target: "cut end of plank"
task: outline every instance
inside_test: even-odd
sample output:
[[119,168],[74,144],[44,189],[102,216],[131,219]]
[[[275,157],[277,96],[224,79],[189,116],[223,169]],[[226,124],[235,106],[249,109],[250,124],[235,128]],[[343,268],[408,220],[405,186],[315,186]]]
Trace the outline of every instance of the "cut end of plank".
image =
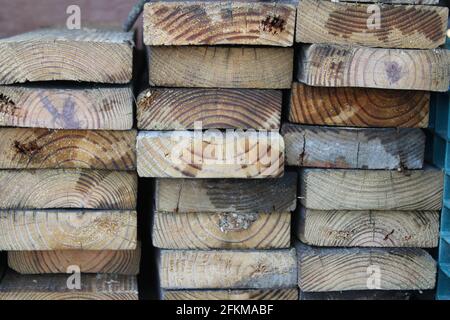
[[402,128],[353,128],[295,125],[290,123],[283,125],[282,133],[286,146],[286,160],[288,165],[305,167],[328,168],[373,169],[421,169],[424,163],[425,143],[425,135],[420,129]]
[[265,132],[241,132],[237,131],[231,132],[221,132],[216,130],[206,131],[175,131],[171,132],[157,131],[139,132],[137,143],[138,172],[140,177],[177,178],[271,178],[283,176],[284,170],[284,141],[277,131]]
[[280,213],[292,211],[296,208],[297,198],[297,172],[287,172],[282,178],[272,179],[261,179],[257,180],[253,179],[246,180],[240,179],[224,179],[220,180],[212,179],[156,179],[156,189],[155,194],[156,210],[160,212],[179,213],[270,213],[276,212]]
[[151,88],[141,93],[137,100],[137,114],[138,128],[142,130],[183,130],[204,129],[240,129],[273,130],[280,128],[282,103],[282,92],[275,90],[229,89],[212,89],[164,88]]
[[168,249],[268,249],[289,248],[290,244],[290,231],[291,213],[181,213],[155,212],[153,228],[153,244],[155,247]]
[[311,247],[298,242],[296,246],[297,250],[299,272],[298,277],[300,290],[307,292],[317,292],[363,290],[421,290],[434,289],[437,269],[435,260],[425,250],[416,248],[392,248],[388,249],[374,248],[329,248]]
[[450,76],[450,50],[443,49],[425,50],[372,48],[342,45],[320,44],[302,45],[298,60],[298,80],[310,86],[337,87],[354,87],[432,91],[448,91]]
[[312,169],[302,169],[300,176],[300,195],[302,205],[309,209],[326,210],[398,210],[402,211],[421,210],[429,210],[436,211],[441,209],[443,190],[443,171],[433,167],[426,167],[422,170],[388,171],[384,170]]
[[135,250],[107,250],[95,251],[81,249],[77,250],[32,251],[8,251],[8,264],[10,268],[21,274],[49,274],[70,273],[73,266],[79,268],[81,273],[123,274],[124,275],[137,275],[139,271],[141,252],[140,245]]
[[149,82],[151,86],[174,87],[234,88],[263,89],[287,89],[291,87],[294,55],[294,48],[244,47],[202,46],[198,47],[190,46],[158,46],[148,47],[149,65]]
[[421,91],[354,88],[347,88],[315,87],[296,82],[292,85],[289,115],[289,121],[293,123],[312,125],[345,126],[352,127],[380,127],[403,128],[427,128],[429,123],[430,92]]
[[57,80],[105,83],[127,83],[131,81],[132,77],[133,51],[133,33],[127,33],[109,30],[84,29],[78,30],[56,29],[43,29],[0,40],[0,84],[9,84],[42,81],[53,81]]
[[297,267],[294,248],[289,250],[227,251],[226,250],[214,251],[182,250],[161,250],[160,275],[162,289],[271,289],[292,288],[296,286]]
[[350,44],[372,47],[399,48],[434,49],[445,43],[448,18],[448,8],[435,6],[399,5],[383,5],[375,7],[371,4],[351,3],[317,0],[299,0],[296,33],[296,42],[311,43]]
[[144,44],[152,46],[166,45],[170,46],[191,45],[217,45],[221,44],[234,45],[238,44],[245,45],[292,46],[295,26],[296,9],[294,4],[284,1],[252,2],[240,1],[236,2],[222,1],[158,1],[147,3],[144,7]]
[[98,274],[81,274],[81,290],[75,289],[68,289],[67,284],[67,275],[21,275],[9,270],[0,285],[0,300],[138,300],[138,287],[137,278],[133,276]]
[[0,126],[57,129],[100,130],[131,130],[133,125],[133,93],[130,86],[111,87],[63,85],[54,85],[47,83],[43,85],[0,86]]

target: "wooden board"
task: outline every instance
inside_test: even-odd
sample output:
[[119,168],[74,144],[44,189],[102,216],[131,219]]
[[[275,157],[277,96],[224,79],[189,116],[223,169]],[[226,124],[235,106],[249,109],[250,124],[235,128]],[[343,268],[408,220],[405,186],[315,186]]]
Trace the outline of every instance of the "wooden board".
[[62,208],[99,209],[115,209],[132,210],[136,209],[137,193],[137,176],[135,172],[99,171],[80,169],[52,169],[48,170],[0,170],[0,209],[49,209]]
[[54,85],[48,84],[42,85],[0,86],[0,126],[29,127],[55,129],[111,130],[130,130],[133,125],[133,93],[130,86],[109,87],[70,85]]
[[[399,5],[379,5],[376,9],[370,4],[346,3],[318,0],[299,0],[298,15],[296,29],[296,42],[311,43],[350,44],[372,47],[401,48],[433,49],[445,44],[448,18],[448,8],[435,6]],[[379,22],[374,17],[378,12],[380,16]]]
[[221,132],[217,130],[202,131],[197,129],[196,131],[140,131],[137,139],[137,170],[140,177],[177,178],[266,178],[282,176],[284,171],[284,141],[277,131],[266,132],[244,131]]
[[286,1],[250,2],[213,1],[209,2],[201,1],[173,1],[169,0],[146,3],[144,10],[144,43],[151,46],[166,45],[207,45],[230,44],[257,45],[284,46],[292,46],[293,42],[295,27],[296,9],[294,3]]
[[136,170],[136,140],[137,132],[133,130],[126,131],[70,130],[54,130],[30,128],[0,128],[0,151],[0,169],[39,169],[80,168],[102,170]]
[[58,250],[70,250],[74,249],[91,250],[131,250],[136,248],[137,230],[137,211],[92,211],[70,210],[40,210],[28,211],[16,210],[14,211],[0,211],[0,250],[13,251]]
[[8,251],[8,264],[10,268],[21,274],[39,274],[66,273],[70,266],[76,266],[80,268],[81,273],[103,273],[133,275],[139,274],[139,268],[141,252],[140,245],[137,249],[131,250],[116,250],[112,251],[108,250],[96,251],[84,250],[86,249],[72,250],[40,251]]
[[286,163],[291,166],[326,168],[377,169],[421,169],[424,163],[425,141],[425,135],[420,129],[406,128],[347,128],[326,127],[284,124],[282,130],[282,134],[285,142]]
[[295,82],[292,87],[290,101],[289,122],[296,123],[314,125],[369,127],[390,127],[423,128],[428,127],[429,117],[430,93],[425,91],[393,90],[358,88],[348,88],[314,87]]
[[184,250],[161,250],[160,265],[160,277],[161,287],[165,289],[274,289],[295,287],[297,272],[295,249],[285,250],[233,251],[228,250],[214,251]]
[[0,84],[7,84],[42,81],[62,80],[107,83],[127,83],[131,81],[132,77],[133,49],[133,33],[125,33],[120,31],[87,29],[75,30],[59,29],[41,29],[39,30],[0,40]]
[[[304,292],[300,291],[299,300],[367,300],[414,300],[418,295],[422,301],[423,298],[428,298],[429,294],[423,294],[423,291],[409,291],[401,290],[403,291],[393,290],[357,290],[353,291],[348,291],[326,292]],[[432,298],[434,301],[434,294]]]
[[168,46],[170,47],[152,47],[148,49],[149,63],[149,83],[153,86],[184,87],[201,87],[275,89],[285,89],[290,88],[292,80],[294,48],[280,48],[220,47]]
[[298,289],[277,289],[255,290],[164,290],[162,300],[190,300],[188,301],[197,300],[283,300],[298,300]]
[[318,169],[302,169],[300,177],[300,195],[301,203],[307,208],[321,210],[398,210],[402,211],[421,210],[440,210],[441,206],[443,190],[443,171],[427,166],[424,170],[400,171],[368,170],[348,170]]
[[20,275],[10,270],[0,285],[0,300],[138,300],[138,285],[136,276],[97,274],[81,274],[81,290],[67,288],[68,275]]
[[346,2],[353,3],[351,2],[366,3],[372,3],[391,4],[413,4],[430,5],[434,5],[439,3],[439,0],[340,0],[340,2]]
[[277,212],[279,213],[293,211],[296,207],[297,197],[297,174],[292,172],[286,172],[282,178],[276,179],[246,180],[232,179],[214,180],[208,179],[204,180],[186,179],[156,179],[155,203],[156,201],[155,209],[160,212],[187,213],[194,213],[198,212],[209,213],[268,213]]
[[298,80],[306,84],[313,86],[338,87],[357,87],[412,90],[441,91],[447,91],[449,86],[450,72],[450,50],[441,49],[427,50],[387,49],[325,44],[302,45],[298,60],[299,65]]
[[190,130],[195,129],[196,122],[200,122],[202,129],[252,129],[271,130],[280,128],[282,104],[282,92],[277,90],[225,89],[151,88],[141,93],[137,100],[137,116],[138,128],[142,130]]
[[326,211],[301,208],[297,214],[297,222],[294,229],[297,236],[303,243],[315,246],[342,247],[411,247],[432,248],[438,246],[439,234],[439,211],[374,211],[366,210],[356,211],[332,210]]
[[310,292],[364,290],[374,289],[374,280],[378,275],[380,280],[378,290],[415,290],[434,289],[436,277],[436,262],[425,250],[414,248],[393,248],[389,249],[371,248],[357,248],[345,249],[310,247],[297,242],[296,246],[298,257],[298,274],[299,286],[302,291]]
[[167,249],[266,249],[289,248],[290,244],[290,234],[291,216],[290,212],[282,213],[164,213],[155,212],[152,237],[154,246]]

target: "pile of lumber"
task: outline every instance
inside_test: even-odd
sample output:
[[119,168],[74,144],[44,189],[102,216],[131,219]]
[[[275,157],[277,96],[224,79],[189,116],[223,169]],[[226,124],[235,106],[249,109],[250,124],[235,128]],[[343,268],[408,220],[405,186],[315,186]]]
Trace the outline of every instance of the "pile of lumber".
[[290,239],[291,212],[296,207],[297,173],[284,172],[284,143],[279,131],[281,125],[282,91],[291,87],[293,68],[293,44],[296,10],[295,4],[287,1],[254,2],[192,1],[151,1],[144,6],[144,38],[148,54],[150,88],[140,94],[137,103],[137,120],[139,131],[137,145],[138,173],[140,177],[156,178],[153,232],[153,244],[160,249],[159,273],[163,299],[298,299],[296,254]]
[[0,299],[138,299],[136,275],[139,271],[140,250],[137,240],[137,183],[135,147],[137,131],[133,130],[133,96],[130,84],[132,78],[133,34],[110,30],[69,30],[46,29],[0,40],[0,164],[0,250],[8,252],[7,260],[9,268],[0,283]]
[[287,165],[300,167],[300,205],[296,213],[294,231],[301,242],[297,242],[298,278],[301,299],[387,299],[408,298],[402,291],[434,289],[437,264],[430,254],[422,248],[433,248],[438,245],[439,229],[439,211],[441,207],[443,187],[443,173],[438,169],[424,165],[425,135],[422,129],[428,126],[430,91],[446,91],[449,85],[450,53],[438,47],[444,43],[448,16],[448,8],[427,5],[421,6],[406,4],[414,1],[402,0],[400,4],[376,4],[381,16],[381,24],[369,28],[371,14],[367,3],[337,2],[322,0],[300,0],[297,13],[296,42],[303,43],[299,45],[297,81],[292,86],[288,124],[283,125],[282,132],[285,142]]

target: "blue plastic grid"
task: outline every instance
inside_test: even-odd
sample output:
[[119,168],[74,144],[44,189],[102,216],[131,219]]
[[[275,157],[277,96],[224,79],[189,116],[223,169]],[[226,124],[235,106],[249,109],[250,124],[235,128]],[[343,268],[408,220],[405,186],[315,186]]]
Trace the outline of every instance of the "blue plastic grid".
[[[449,92],[445,93],[432,93],[430,116],[430,124],[429,126],[431,134],[431,148],[427,151],[431,153],[431,160],[434,165],[442,169],[445,173],[444,178],[443,207],[441,213],[441,226],[439,246],[439,251],[438,264],[439,268],[437,281],[436,298],[439,300],[450,300],[450,129],[450,115]],[[447,42],[447,48],[449,48],[449,43]]]

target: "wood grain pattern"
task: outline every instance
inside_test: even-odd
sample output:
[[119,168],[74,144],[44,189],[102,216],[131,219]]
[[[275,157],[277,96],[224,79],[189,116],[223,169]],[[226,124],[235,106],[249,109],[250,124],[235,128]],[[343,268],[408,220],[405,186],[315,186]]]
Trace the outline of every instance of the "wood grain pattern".
[[322,292],[306,292],[300,291],[299,296],[299,300],[366,300],[414,300],[414,296],[420,296],[422,291],[409,291],[401,290],[403,291],[393,290],[355,290],[353,291]]
[[295,287],[297,272],[295,250],[291,250],[229,251],[165,250],[161,250],[160,274],[161,288],[167,289],[274,289]]
[[290,88],[292,81],[293,59],[293,48],[266,48],[238,47],[213,47],[203,46],[199,47],[189,46],[171,46],[167,47],[152,47],[148,49],[149,63],[149,83],[153,86],[184,87],[201,87],[275,89],[285,89]]
[[298,300],[298,289],[268,289],[264,290],[163,290],[163,300],[187,300],[191,301],[196,300],[283,300]]
[[27,127],[55,129],[111,130],[130,130],[133,125],[133,93],[130,86],[106,87],[88,87],[69,85],[55,85],[48,84],[42,85],[0,86],[0,126]]
[[105,83],[129,83],[132,78],[132,70],[133,34],[109,30],[83,29],[79,30],[57,29],[42,29],[39,30],[0,40],[0,84],[8,84],[41,81],[49,81],[60,80],[94,82]]
[[132,210],[136,209],[137,193],[137,176],[135,172],[99,171],[80,169],[45,169],[41,170],[0,170],[0,209],[54,209],[59,208],[102,209],[113,209]]
[[353,3],[351,2],[366,3],[373,3],[392,4],[412,4],[431,5],[438,4],[440,0],[340,0],[340,2],[346,2]]
[[294,210],[296,206],[297,192],[297,174],[292,172],[286,172],[282,178],[274,179],[248,180],[228,179],[220,180],[204,179],[200,180],[190,179],[156,179],[155,204],[156,210],[160,212],[191,213],[201,212],[206,213],[269,213],[276,212],[280,213]]
[[73,169],[78,168],[102,170],[136,170],[136,138],[137,134],[136,130],[122,131],[53,130],[30,128],[0,128],[0,151],[0,169],[55,169],[64,168]]
[[300,289],[307,292],[362,290],[368,290],[373,289],[368,284],[373,273],[370,268],[375,266],[379,268],[380,282],[378,289],[383,290],[415,290],[434,289],[436,277],[436,262],[425,250],[414,248],[393,248],[389,249],[371,248],[360,248],[342,249],[311,247],[298,243],[296,244],[299,266],[298,280]]
[[291,216],[290,212],[284,213],[180,213],[163,213],[155,212],[152,237],[153,237],[153,245],[159,248],[172,249],[266,249],[289,248],[290,244],[290,234]]
[[286,160],[288,165],[295,166],[326,168],[380,169],[421,169],[424,163],[425,141],[425,135],[420,129],[402,128],[398,129],[390,128],[345,128],[310,126],[287,124],[283,124],[282,133],[285,143]]
[[0,250],[13,251],[60,250],[82,249],[87,250],[131,250],[136,248],[137,228],[137,211],[92,211],[70,210],[39,210],[29,211],[15,210],[13,211],[0,211]]
[[20,275],[14,272],[10,271],[5,277],[3,281],[0,285],[0,300],[138,300],[138,285],[136,276],[99,274],[81,274],[81,290],[71,290],[67,288],[67,281],[68,275]]
[[[319,0],[299,0],[298,15],[296,29],[296,42],[311,43],[350,44],[373,47],[400,48],[434,49],[445,43],[448,18],[448,8],[435,6],[399,5],[386,5],[378,6],[376,11],[370,4],[359,4],[335,2]],[[373,17],[376,13],[380,13],[380,20],[376,21]]]
[[358,170],[308,169],[302,169],[300,176],[300,189],[301,203],[307,208],[321,210],[398,210],[402,211],[419,210],[440,210],[442,205],[443,183],[443,172],[433,167],[427,167],[423,170],[401,171],[369,170]]
[[204,132],[198,131],[140,131],[137,140],[137,170],[140,177],[177,178],[266,178],[282,176],[284,171],[284,141],[278,131],[265,132],[245,131],[221,132],[217,130],[209,130]]
[[293,123],[317,125],[368,127],[424,128],[428,127],[429,115],[430,93],[423,91],[393,90],[358,88],[348,88],[314,87],[295,82],[292,87],[290,102],[289,121]]
[[158,1],[147,3],[144,8],[144,43],[151,46],[166,45],[207,45],[230,44],[285,46],[292,46],[293,42],[295,25],[296,9],[293,3],[274,1],[263,3],[259,2],[203,1]]
[[282,101],[282,92],[275,90],[227,89],[152,88],[141,93],[137,100],[137,114],[138,128],[142,130],[190,130],[195,129],[195,123],[200,121],[203,129],[252,129],[271,130],[280,128]]
[[298,61],[299,65],[298,80],[306,84],[313,86],[338,87],[355,87],[435,91],[447,91],[449,86],[450,72],[450,50],[441,49],[429,50],[387,49],[325,44],[314,44],[302,46]]
[[114,274],[137,275],[139,271],[140,257],[141,253],[140,246],[133,250],[116,250],[112,251],[106,250],[98,251],[96,250],[92,251],[83,249],[75,250],[37,251],[8,251],[8,264],[10,268],[21,274],[39,274],[66,273],[69,266],[79,266],[81,273],[109,273]]
[[439,211],[379,211],[363,210],[359,211],[331,210],[326,211],[301,208],[297,214],[297,222],[294,229],[297,236],[303,243],[315,246],[342,247],[411,247],[432,248],[438,246],[439,232]]

